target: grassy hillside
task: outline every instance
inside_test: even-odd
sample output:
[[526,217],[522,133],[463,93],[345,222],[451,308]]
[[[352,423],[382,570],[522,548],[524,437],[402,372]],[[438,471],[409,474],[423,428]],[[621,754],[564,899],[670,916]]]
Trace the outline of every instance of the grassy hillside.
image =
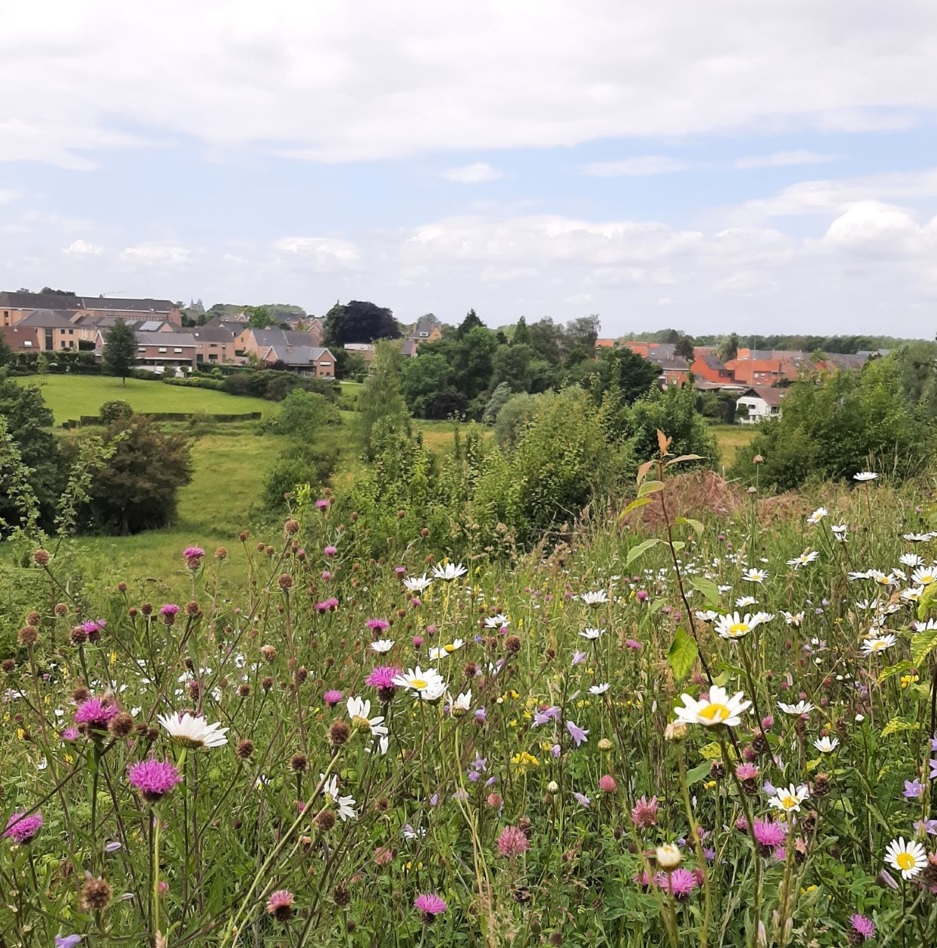
[[266,414],[273,410],[273,403],[262,399],[234,396],[210,390],[167,385],[161,382],[129,379],[122,385],[120,379],[101,376],[59,375],[21,377],[15,381],[23,384],[36,385],[42,390],[43,398],[52,410],[57,424],[86,415],[96,415],[103,403],[113,400],[125,400],[138,412],[177,412],[244,413],[260,411]]

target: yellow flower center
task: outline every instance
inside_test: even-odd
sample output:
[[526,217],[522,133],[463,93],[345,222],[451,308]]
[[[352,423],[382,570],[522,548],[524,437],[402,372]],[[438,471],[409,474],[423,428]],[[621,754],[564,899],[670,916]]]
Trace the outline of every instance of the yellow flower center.
[[749,631],[749,625],[743,622],[744,623],[737,623],[730,626],[729,631],[730,636],[737,637],[747,634]]
[[719,703],[710,703],[701,709],[699,712],[700,717],[711,723],[719,723],[727,719],[731,716],[731,711],[726,705]]
[[875,640],[871,645],[871,651],[877,651],[882,650],[887,644],[884,640]]
[[362,716],[354,716],[352,719],[352,724],[355,729],[366,730],[370,729],[370,721],[366,718]]
[[448,644],[444,646],[444,651],[445,651],[450,654],[456,650],[454,645],[450,644]]
[[798,804],[797,799],[789,794],[782,798],[781,803],[784,808],[789,810],[795,808]]
[[916,862],[913,856],[907,852],[901,852],[896,857],[896,862],[899,868],[903,871],[909,870],[915,867]]
[[411,687],[417,690],[425,690],[428,686],[428,680],[415,678],[410,680]]

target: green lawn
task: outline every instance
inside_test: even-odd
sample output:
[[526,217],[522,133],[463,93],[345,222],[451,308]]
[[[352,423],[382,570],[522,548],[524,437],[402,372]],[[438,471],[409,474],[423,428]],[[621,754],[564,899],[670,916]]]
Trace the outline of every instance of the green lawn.
[[128,379],[124,386],[119,379],[103,376],[61,375],[47,375],[16,378],[17,383],[39,386],[44,399],[53,412],[57,424],[86,415],[96,415],[103,403],[112,400],[125,400],[138,412],[196,412],[236,414],[260,411],[266,414],[273,410],[274,404],[262,399],[229,395],[225,393],[204,389],[168,385],[161,382]]
[[750,444],[756,433],[756,425],[714,425],[712,429],[719,443],[721,467],[728,468],[733,464],[737,452]]

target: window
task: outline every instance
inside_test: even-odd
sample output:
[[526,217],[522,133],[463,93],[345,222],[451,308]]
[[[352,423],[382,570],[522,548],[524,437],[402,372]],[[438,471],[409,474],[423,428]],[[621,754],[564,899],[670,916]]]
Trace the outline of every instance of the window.
[[183,351],[181,347],[175,347],[174,349],[174,353],[182,353],[182,351]]
[[321,367],[329,367],[333,364],[329,361],[321,361],[317,364]]
[[159,353],[162,354],[167,352],[167,348],[165,347],[159,347],[158,350]]
[[24,340],[23,342],[23,346],[27,348],[31,348],[33,343],[29,340]]

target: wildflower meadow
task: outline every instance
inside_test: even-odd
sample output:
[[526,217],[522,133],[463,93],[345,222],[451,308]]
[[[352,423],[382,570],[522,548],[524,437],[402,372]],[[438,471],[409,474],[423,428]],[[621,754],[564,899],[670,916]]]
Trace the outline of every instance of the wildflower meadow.
[[[71,573],[81,566],[51,547],[31,549],[23,573],[30,597],[14,646],[3,662],[0,743],[0,946],[299,946],[812,946],[933,944],[937,927],[937,534],[928,496],[913,487],[894,489],[874,471],[856,472],[851,484],[774,513],[754,493],[734,512],[691,517],[670,499],[682,467],[661,437],[659,458],[642,466],[631,504],[584,521],[567,537],[506,562],[480,551],[457,559],[405,523],[376,558],[369,523],[330,495],[308,502],[274,535],[243,535],[227,549],[186,548],[163,567],[179,594],[169,601],[151,595],[163,585],[122,579],[116,563],[105,581],[80,583]],[[243,583],[225,579],[236,560]]]

